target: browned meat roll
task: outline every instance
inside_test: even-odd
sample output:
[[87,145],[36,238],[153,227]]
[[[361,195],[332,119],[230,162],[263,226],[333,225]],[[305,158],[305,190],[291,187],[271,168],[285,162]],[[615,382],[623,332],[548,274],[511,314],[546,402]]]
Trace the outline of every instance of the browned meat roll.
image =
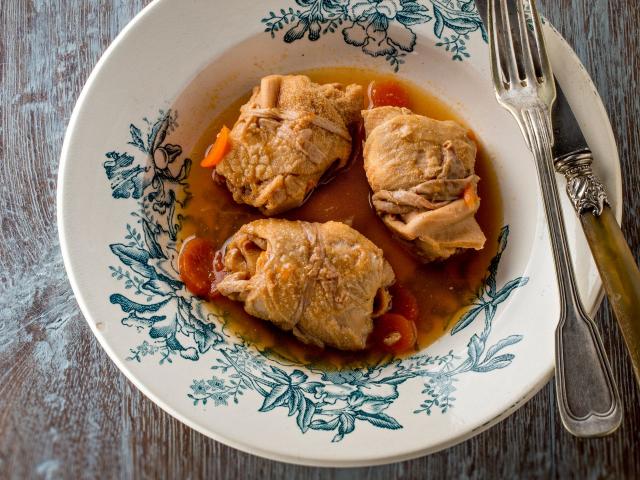
[[300,205],[330,167],[339,169],[347,163],[351,150],[351,137],[348,126],[359,120],[359,112],[363,104],[363,91],[359,85],[326,84],[322,85],[312,83],[308,77],[300,75],[296,76],[271,75],[263,78],[259,87],[255,88],[252,97],[240,110],[240,116],[230,133],[231,149],[217,167],[216,172],[223,177],[236,202],[248,204],[258,208],[264,215],[274,215]]
[[392,268],[384,258],[381,250],[365,237],[345,224],[331,221],[323,224],[265,218],[245,225],[229,240],[224,257],[224,265],[228,274],[217,286],[219,293],[244,304],[244,309],[253,316],[270,321],[283,330],[291,331],[304,342],[322,346],[327,345],[344,350],[359,350],[365,348],[367,339],[373,328],[373,318],[386,312],[390,306],[390,298],[387,288],[396,280]]
[[476,145],[467,135],[465,129],[453,121],[439,121],[415,114],[406,108],[392,107],[380,107],[362,112],[365,124],[366,140],[364,151],[364,163],[367,177],[373,192],[372,202],[377,212],[389,229],[411,244],[414,251],[425,261],[443,260],[465,249],[482,249],[486,239],[474,216],[481,204],[477,194],[477,184],[479,177],[474,174]]

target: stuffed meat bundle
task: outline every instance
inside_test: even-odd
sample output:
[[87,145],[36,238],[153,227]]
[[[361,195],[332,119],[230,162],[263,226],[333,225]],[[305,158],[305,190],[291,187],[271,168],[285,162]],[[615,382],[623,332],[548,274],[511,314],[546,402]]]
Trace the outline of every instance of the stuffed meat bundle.
[[270,75],[262,79],[259,87],[255,88],[249,101],[240,108],[240,116],[229,134],[230,149],[216,167],[216,174],[223,178],[235,201],[256,207],[265,215],[271,216],[301,205],[310,192],[314,189],[327,170],[345,167],[351,152],[352,142],[349,127],[359,120],[359,113],[363,104],[363,88],[357,85],[327,84],[323,85],[315,84],[306,76]]
[[377,213],[391,231],[411,244],[413,250],[426,262],[445,259],[465,249],[483,249],[486,238],[474,216],[481,203],[476,191],[479,178],[474,172],[476,145],[467,135],[465,129],[453,121],[439,121],[415,114],[409,109],[397,107],[380,107],[363,111],[366,136],[364,151],[364,162],[367,178],[373,191],[372,202]]
[[393,271],[380,249],[365,237],[347,225],[338,222],[314,223],[273,219],[264,219],[245,224],[228,242],[224,256],[224,265],[227,275],[216,287],[220,293],[234,300],[242,302],[247,313],[273,323],[283,330],[292,331],[301,341],[322,346],[327,345],[344,350],[360,350],[366,347],[367,338],[373,329],[373,318],[385,313],[390,307],[388,288],[396,280]]

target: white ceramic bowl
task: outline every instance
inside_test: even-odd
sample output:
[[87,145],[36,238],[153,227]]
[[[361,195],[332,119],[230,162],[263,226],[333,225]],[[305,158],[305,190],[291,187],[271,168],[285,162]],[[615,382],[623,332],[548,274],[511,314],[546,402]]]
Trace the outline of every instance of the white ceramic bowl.
[[[533,162],[513,119],[497,105],[490,85],[487,48],[472,1],[352,0],[198,1],[155,0],[122,32],[97,65],[80,96],[65,139],[59,176],[58,219],[64,260],[77,300],[96,337],[124,374],[154,402],[191,427],[222,442],[251,453],[288,462],[328,466],[377,464],[423,455],[454,444],[482,431],[514,411],[548,381],[553,369],[553,335],[559,311],[557,289]],[[414,357],[363,370],[322,373],[275,362],[223,330],[184,288],[177,276],[175,242],[180,220],[176,211],[189,180],[187,155],[203,130],[223,108],[250,89],[265,74],[297,71],[324,66],[356,66],[393,72],[424,87],[456,109],[482,140],[494,161],[504,201],[505,225],[499,264],[476,308],[448,334]],[[560,35],[547,24],[545,28],[553,66],[599,163],[595,167],[607,186],[617,216],[621,211],[621,183],[616,147],[604,108],[584,68]],[[593,312],[601,298],[601,285],[579,225],[565,201],[566,220],[580,291],[586,306]]]

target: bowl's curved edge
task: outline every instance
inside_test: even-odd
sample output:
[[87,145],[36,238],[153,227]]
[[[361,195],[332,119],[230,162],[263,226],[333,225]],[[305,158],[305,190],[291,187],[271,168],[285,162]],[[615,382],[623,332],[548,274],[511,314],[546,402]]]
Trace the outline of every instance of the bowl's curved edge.
[[[323,467],[356,467],[382,465],[411,459],[438,452],[469,439],[485,431],[508,417],[534,396],[549,380],[553,374],[553,366],[547,369],[535,384],[519,399],[498,415],[474,429],[433,447],[408,452],[404,454],[382,458],[354,460],[329,463],[293,456],[274,455],[269,451],[261,449],[223,437],[203,428],[186,418],[164,402],[145,387],[120,360],[91,319],[91,315],[70,264],[70,258],[65,232],[65,219],[62,206],[64,202],[65,194],[63,181],[67,164],[66,160],[73,138],[73,131],[86,98],[109,55],[114,51],[125,38],[131,29],[148,13],[166,0],[154,0],[137,14],[118,35],[105,51],[92,71],[79,96],[69,121],[60,156],[60,163],[57,181],[56,210],[60,245],[63,259],[68,278],[81,311],[93,333],[110,358],[129,381],[148,398],[166,412],[184,424],[204,435],[238,450],[272,460],[301,465]],[[619,223],[622,215],[621,173],[619,167],[615,171],[615,181],[618,187],[613,210]],[[584,71],[586,79],[595,90],[595,85],[577,56],[559,32],[551,26],[552,30],[560,40],[564,49]],[[599,93],[597,96],[598,108],[607,120],[607,134],[613,141],[619,166],[619,157],[610,122]],[[592,315],[596,313],[604,296],[604,292],[601,286],[599,295],[590,311]]]

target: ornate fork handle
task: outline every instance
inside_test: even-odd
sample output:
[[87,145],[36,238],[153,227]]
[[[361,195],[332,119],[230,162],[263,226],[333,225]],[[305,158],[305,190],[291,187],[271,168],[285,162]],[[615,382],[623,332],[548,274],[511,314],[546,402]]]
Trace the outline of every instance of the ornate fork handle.
[[559,408],[562,420],[569,431],[581,436],[604,435],[617,429],[621,422],[622,414],[620,401],[601,340],[594,323],[585,312],[579,296],[570,257],[555,176],[552,152],[552,133],[550,112],[545,105],[525,107],[520,112],[519,119],[535,159],[542,192],[556,270],[560,301],[560,316],[556,334],[556,356],[557,360],[555,381],[558,392]]

